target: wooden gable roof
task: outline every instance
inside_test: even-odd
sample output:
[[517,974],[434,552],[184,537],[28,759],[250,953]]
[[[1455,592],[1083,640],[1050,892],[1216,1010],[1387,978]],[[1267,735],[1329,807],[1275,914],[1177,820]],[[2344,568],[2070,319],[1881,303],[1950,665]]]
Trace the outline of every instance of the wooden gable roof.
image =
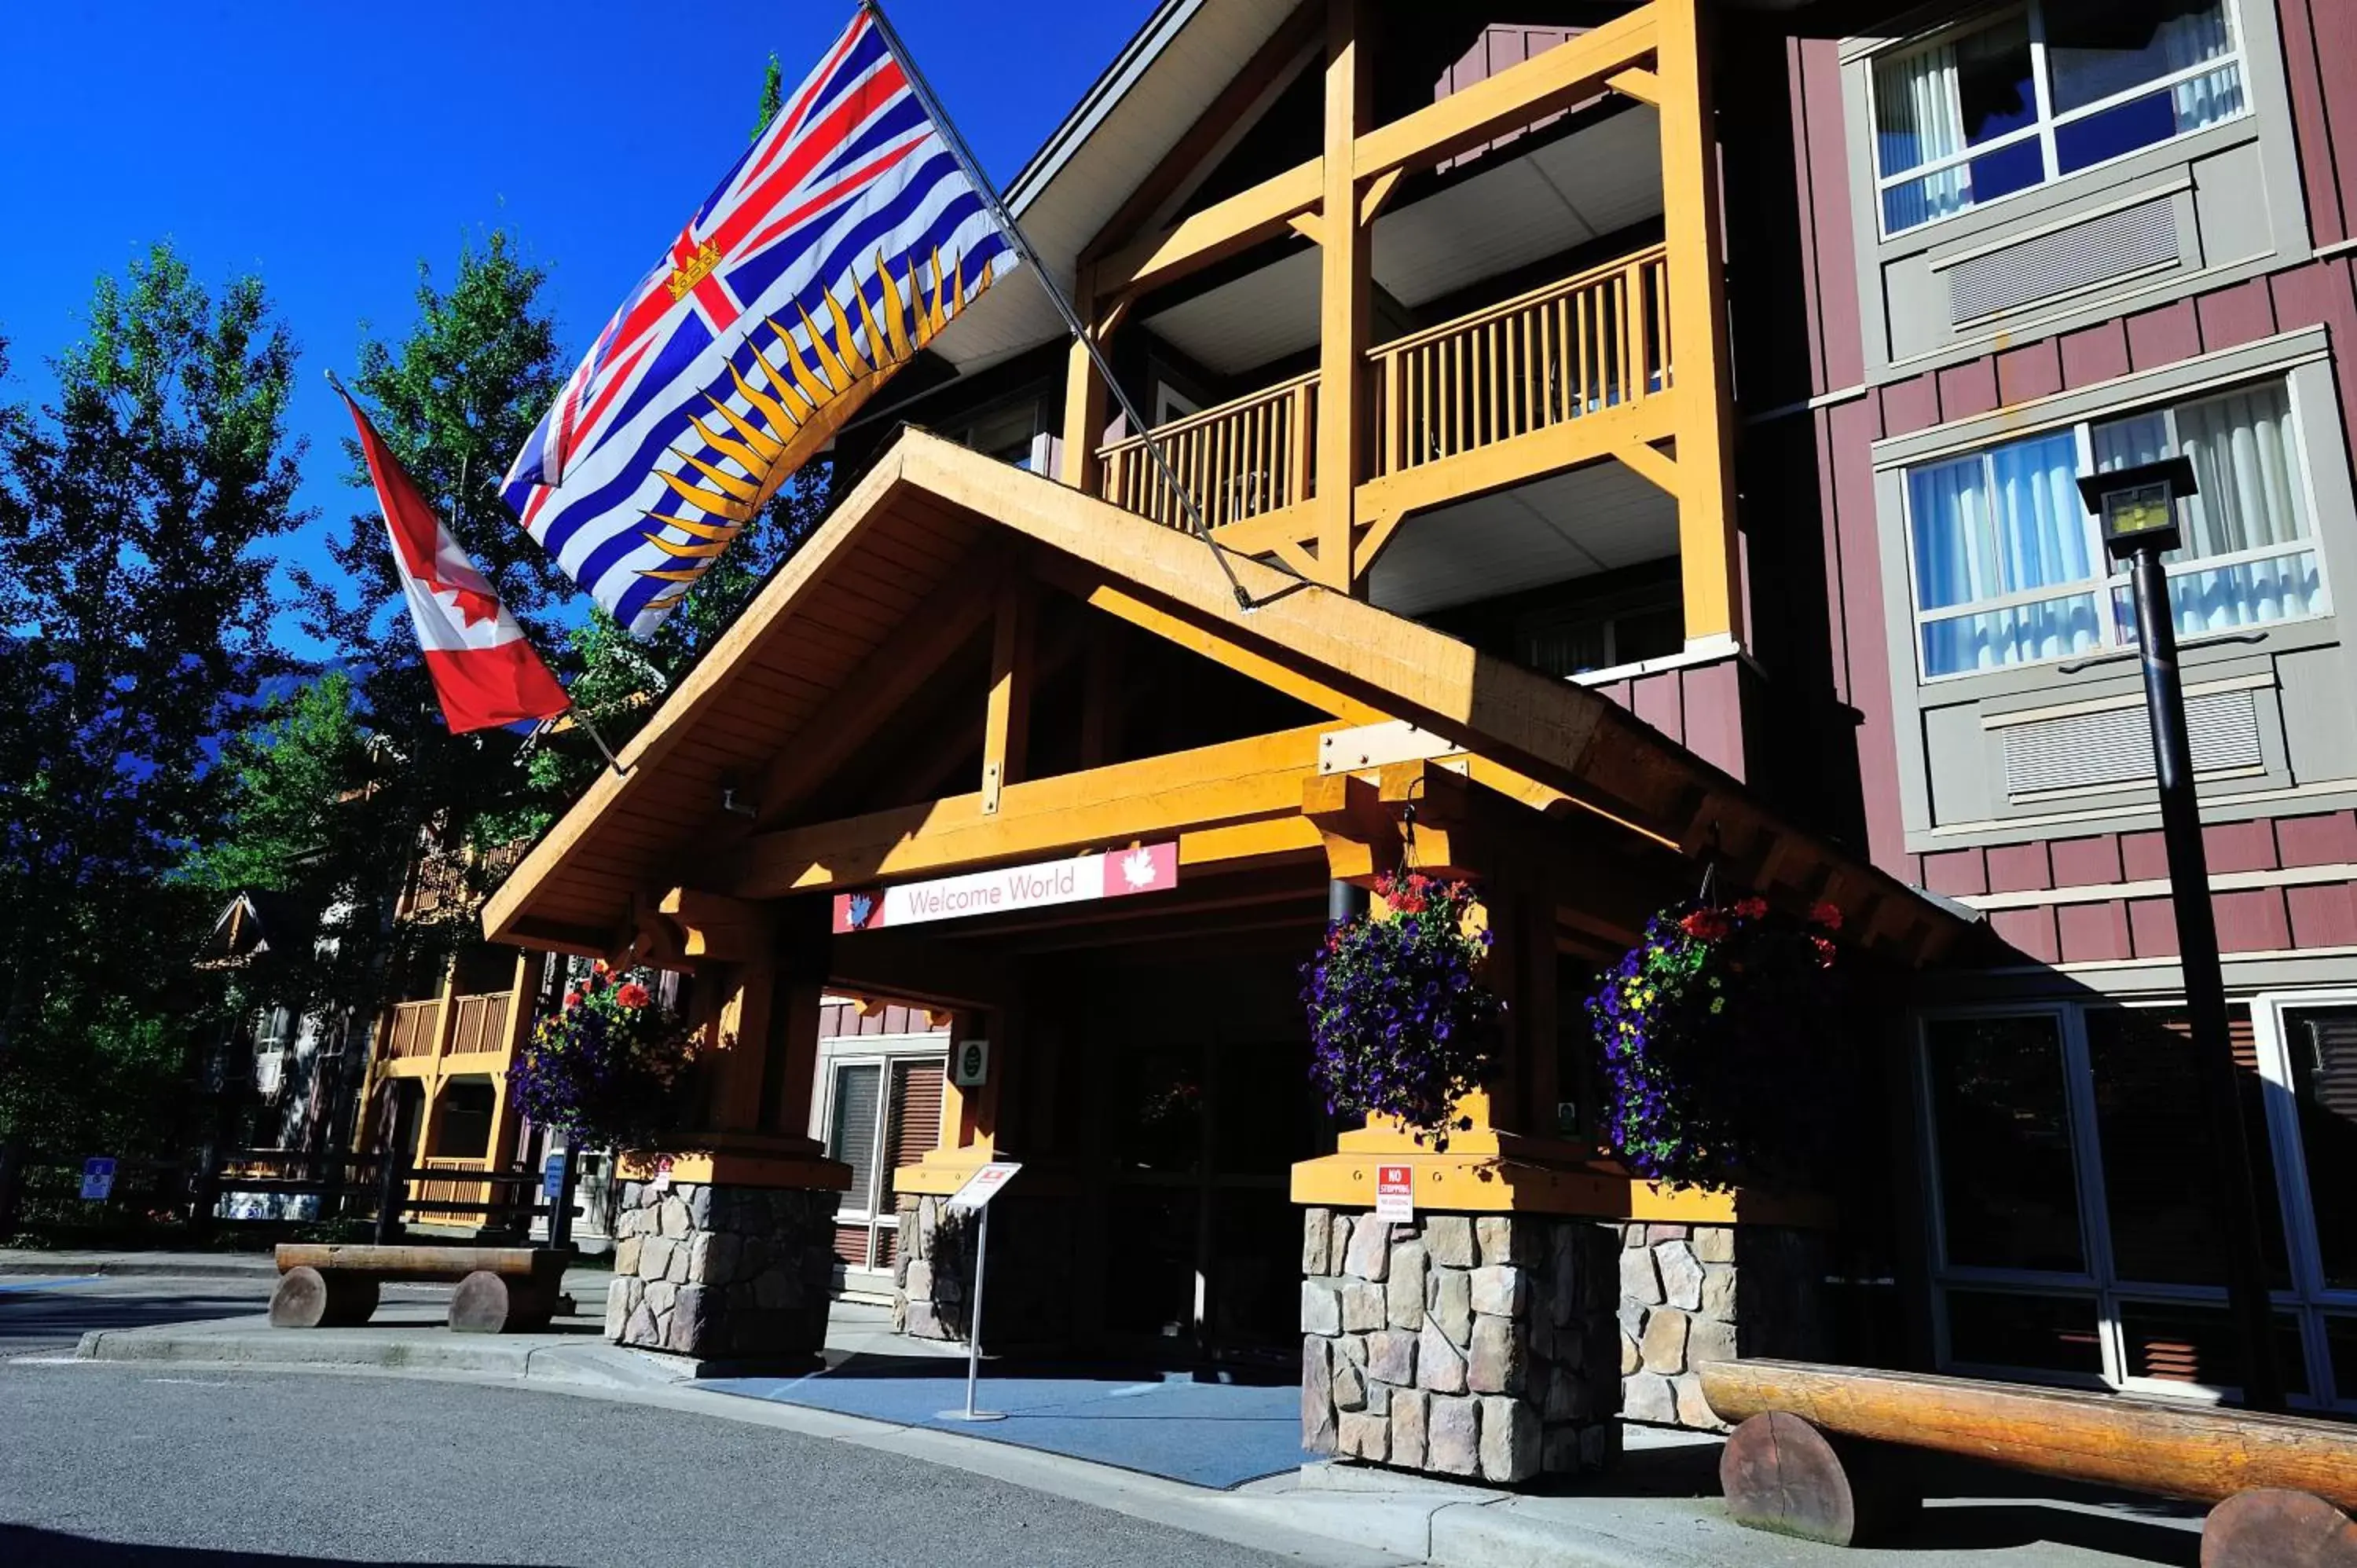
[[829,712],[913,690],[991,597],[1006,561],[1265,682],[1311,696],[1343,725],[1404,719],[1646,837],[1692,854],[1717,853],[1736,882],[1791,887],[1831,898],[1917,955],[1959,930],[1955,917],[1843,848],[1780,820],[1740,784],[1595,693],[1494,658],[1426,627],[1231,554],[1227,564],[1257,607],[1245,610],[1204,542],[930,435],[909,430],[863,478],[620,754],[626,772],[605,771],[525,857],[484,908],[485,931],[497,941],[608,951],[632,918],[632,900],[676,885],[682,866],[747,830],[748,800],[724,808],[724,791],[746,791],[785,758],[823,754]]

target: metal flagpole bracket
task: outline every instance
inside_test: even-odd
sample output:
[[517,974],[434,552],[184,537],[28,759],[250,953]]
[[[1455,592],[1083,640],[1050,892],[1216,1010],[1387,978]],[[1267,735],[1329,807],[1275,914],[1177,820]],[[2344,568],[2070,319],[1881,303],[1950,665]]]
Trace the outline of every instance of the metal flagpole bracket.
[[1217,542],[1191,490],[1180,480],[1132,398],[1115,376],[1103,350],[1068,296],[1030,244],[920,70],[877,0],[860,0],[861,7],[874,19],[880,37],[991,216],[1055,306],[1071,336],[1082,345],[1130,427],[1145,436],[1144,445],[1162,480],[1178,499],[1191,530],[1210,549],[1241,610],[1251,614],[1268,600],[1255,600],[1241,584],[1227,558],[1227,548]]

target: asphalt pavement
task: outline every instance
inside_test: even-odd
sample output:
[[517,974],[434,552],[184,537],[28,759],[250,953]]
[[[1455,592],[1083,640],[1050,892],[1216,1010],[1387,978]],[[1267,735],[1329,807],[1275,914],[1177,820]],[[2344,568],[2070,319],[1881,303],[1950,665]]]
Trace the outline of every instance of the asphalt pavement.
[[671,1568],[994,1563],[1187,1568],[1277,1564],[1282,1558],[974,1473],[814,1435],[661,1408],[538,1392],[497,1382],[66,1362],[82,1332],[253,1314],[267,1302],[268,1279],[0,1278],[0,1564],[9,1568],[315,1568],[368,1563],[594,1568],[661,1563]]

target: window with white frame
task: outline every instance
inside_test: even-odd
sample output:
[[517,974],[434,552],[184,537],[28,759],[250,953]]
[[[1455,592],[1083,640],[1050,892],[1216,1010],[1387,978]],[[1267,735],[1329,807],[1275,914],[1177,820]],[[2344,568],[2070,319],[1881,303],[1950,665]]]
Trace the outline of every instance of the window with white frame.
[[2077,489],[2078,477],[2182,454],[2193,462],[2199,493],[2183,503],[2184,544],[2165,557],[2178,634],[2183,639],[2330,611],[2309,513],[2305,472],[2287,385],[2274,381],[2118,417],[2088,422],[1910,467],[1904,478],[1918,661],[1925,681],[2132,646],[2136,633],[2126,574],[2108,559]]
[[2130,5],[2116,0],[2029,0],[1878,59],[1872,78],[1875,164],[1882,231],[1891,236],[2242,114],[2248,108],[2236,22],[2229,0],[2160,0]]

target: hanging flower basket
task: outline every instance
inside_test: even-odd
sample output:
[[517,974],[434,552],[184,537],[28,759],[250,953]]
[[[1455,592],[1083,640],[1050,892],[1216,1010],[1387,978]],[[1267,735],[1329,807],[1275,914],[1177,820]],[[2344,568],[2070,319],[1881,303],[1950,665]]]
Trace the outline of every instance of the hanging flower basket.
[[1588,1004],[1610,1087],[1606,1141],[1635,1175],[1671,1185],[1726,1190],[1741,1179],[1809,1180],[1837,1120],[1837,1041],[1832,975],[1840,911],[1819,904],[1805,922],[1775,914],[1756,897],[1725,908],[1699,903],[1666,910],[1649,919],[1641,941],[1610,969]]
[[669,1145],[684,1123],[683,1093],[695,1044],[694,1030],[637,980],[619,978],[601,961],[587,978],[566,993],[560,1011],[539,1021],[526,1047],[509,1073],[522,1112],[536,1124],[559,1128],[579,1143],[634,1151],[658,1151]]
[[1503,1005],[1480,976],[1491,939],[1487,929],[1468,932],[1468,916],[1477,897],[1469,885],[1410,875],[1377,884],[1385,909],[1333,924],[1321,951],[1302,971],[1312,1039],[1312,1074],[1333,1114],[1397,1117],[1422,1141],[1445,1151],[1449,1133],[1470,1124],[1452,1115],[1458,1099],[1480,1085],[1494,1053]]

